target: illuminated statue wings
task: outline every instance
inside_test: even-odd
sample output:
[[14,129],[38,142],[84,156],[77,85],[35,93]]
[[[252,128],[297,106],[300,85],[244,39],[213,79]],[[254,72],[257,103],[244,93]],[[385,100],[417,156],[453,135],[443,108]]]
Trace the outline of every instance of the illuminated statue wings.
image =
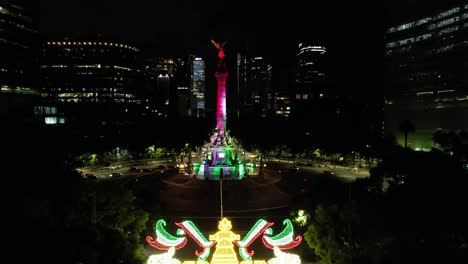
[[217,48],[219,52],[218,51],[218,56],[221,60],[224,59],[225,56],[224,51],[224,45],[227,43],[225,42],[221,44],[216,42],[217,41],[211,40],[212,44]]
[[225,42],[221,44],[216,42],[217,41],[212,40],[211,41],[215,47],[219,50],[223,50],[226,43],[227,42]]

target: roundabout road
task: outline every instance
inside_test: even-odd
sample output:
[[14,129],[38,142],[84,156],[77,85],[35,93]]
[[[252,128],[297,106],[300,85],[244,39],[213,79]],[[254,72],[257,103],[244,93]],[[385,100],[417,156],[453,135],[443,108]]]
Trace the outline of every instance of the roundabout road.
[[[96,176],[98,180],[110,179],[113,178],[110,174],[114,173],[122,175],[119,177],[139,177],[151,174],[157,173],[161,173],[164,169],[159,168],[159,165],[174,165],[171,163],[166,163],[164,159],[160,161],[154,161],[146,162],[146,164],[142,164],[142,162],[137,161],[128,163],[123,166],[122,165],[106,166],[91,168],[85,168],[77,169],[77,171],[82,173],[83,176],[87,174],[92,174]],[[132,167],[137,168],[138,171],[134,172],[130,172],[129,169]]]

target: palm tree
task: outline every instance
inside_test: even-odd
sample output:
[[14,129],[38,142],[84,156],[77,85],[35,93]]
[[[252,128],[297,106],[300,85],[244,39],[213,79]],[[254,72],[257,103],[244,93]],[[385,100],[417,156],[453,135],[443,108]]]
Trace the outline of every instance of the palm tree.
[[405,138],[404,144],[405,149],[407,146],[407,142],[408,134],[411,133],[415,133],[415,127],[411,121],[409,120],[405,120],[399,123],[398,130],[403,133],[404,133],[404,140]]

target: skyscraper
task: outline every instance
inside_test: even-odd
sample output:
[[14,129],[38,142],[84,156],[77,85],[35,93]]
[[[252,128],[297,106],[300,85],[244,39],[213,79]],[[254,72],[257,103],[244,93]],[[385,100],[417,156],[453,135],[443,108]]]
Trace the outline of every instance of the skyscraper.
[[266,63],[263,57],[258,56],[251,58],[250,63],[250,77],[248,82],[248,86],[250,93],[250,102],[252,103],[254,112],[261,117],[265,117],[272,112],[273,96],[271,87],[272,73],[272,67],[270,64]]
[[205,62],[201,57],[197,57],[193,56],[191,59],[191,68],[192,72],[191,77],[191,88],[190,86],[191,94],[191,116],[199,118],[205,116]]
[[166,117],[170,116],[174,116],[176,107],[175,106],[176,101],[175,100],[175,82],[174,82],[176,66],[174,58],[170,57],[164,57],[158,58],[156,66],[156,90],[157,88],[156,97],[156,108],[158,108],[158,115]]
[[176,113],[177,117],[190,117],[192,113],[191,104],[190,99],[191,101],[191,93],[190,89],[191,85],[191,71],[190,58],[185,57],[176,59],[175,85],[176,87],[176,97],[175,101],[177,110]]
[[294,90],[292,115],[297,118],[304,118],[309,116],[311,112],[311,108],[315,108],[320,105],[326,94],[328,92],[326,88],[326,54],[327,52],[326,47],[319,45],[303,43],[299,43],[299,50],[297,55],[296,78],[296,84]]
[[157,72],[158,59],[145,59],[138,62],[138,66],[136,82],[137,89],[136,90],[136,96],[142,100],[142,104],[144,108],[142,115],[150,115],[157,116],[164,115],[160,108],[158,102],[158,85],[158,70]]
[[25,3],[13,0],[0,1],[0,106],[0,114],[16,114],[24,112],[27,115],[33,113],[33,106],[39,97],[38,66],[37,61],[38,57],[39,37],[35,12],[37,9],[37,3]]
[[237,80],[238,91],[239,113],[240,117],[265,117],[273,114],[274,110],[273,108],[274,104],[274,95],[271,84],[272,80],[272,66],[261,56],[249,57],[245,54],[238,53],[237,58],[238,75]]
[[416,128],[416,134],[409,137],[409,146],[416,148],[430,148],[434,131],[439,128],[452,130],[459,129],[467,129],[468,103],[468,66],[467,62],[468,54],[468,4],[464,4],[445,8],[425,16],[414,18],[391,27],[386,30],[385,58],[385,82],[386,86],[385,125],[386,133],[398,133],[398,124],[404,120],[410,120]]
[[172,118],[195,117],[202,118],[205,114],[205,67],[204,60],[200,57],[190,55],[182,57],[161,57],[145,60],[140,67],[141,71],[140,77],[141,87],[139,95],[144,103],[146,109],[145,114],[155,116]]

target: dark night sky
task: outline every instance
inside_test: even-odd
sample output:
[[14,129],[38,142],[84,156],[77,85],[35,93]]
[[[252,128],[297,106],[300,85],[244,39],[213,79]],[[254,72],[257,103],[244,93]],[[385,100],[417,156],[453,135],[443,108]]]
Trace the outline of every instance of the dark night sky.
[[151,46],[171,50],[198,49],[205,46],[207,41],[211,36],[221,39],[226,39],[234,46],[239,46],[244,38],[251,39],[251,48],[271,47],[270,51],[275,51],[289,41],[298,38],[326,40],[330,46],[357,46],[365,42],[377,43],[381,40],[384,27],[397,21],[403,20],[407,17],[436,10],[438,6],[464,1],[461,0],[429,0],[386,0],[382,2],[376,1],[255,1],[251,0],[225,1],[205,0],[201,1],[183,0],[160,1],[154,0],[41,0],[40,16],[41,30],[45,37],[61,36],[65,35],[86,37],[101,34],[106,37],[133,42],[139,46]]
[[[218,1],[208,0],[204,1],[182,0],[159,1],[139,0],[128,1],[118,0],[42,0],[40,11],[40,30],[44,39],[60,39],[66,36],[83,39],[93,38],[99,34],[108,39],[122,41],[138,46],[147,54],[168,54],[193,53],[207,58],[208,63],[216,58],[216,52],[208,40],[212,38],[228,42],[227,54],[232,56],[236,50],[243,49],[247,40],[251,54],[264,56],[271,59],[273,66],[281,76],[286,75],[294,62],[297,45],[300,40],[312,40],[327,46],[331,61],[340,77],[340,82],[361,88],[362,92],[371,91],[381,81],[383,62],[384,31],[385,27],[419,11],[430,11],[438,1],[408,0],[384,0],[383,6],[381,1],[251,1]],[[287,80],[282,79],[278,85],[286,85]]]
[[41,5],[41,33],[46,37],[69,35],[83,38],[100,34],[106,37],[133,42],[135,45],[170,51],[188,50],[202,53],[211,48],[209,37],[227,40],[232,49],[238,49],[242,44],[244,39],[250,39],[249,46],[251,50],[261,50],[268,54],[281,52],[285,47],[298,45],[296,39],[301,38],[316,40],[327,40],[329,46],[356,45],[351,37],[357,35],[364,41],[375,41],[379,33],[375,28],[376,18],[381,25],[382,6],[367,6],[359,1],[346,1],[338,7],[331,1],[318,2],[310,0],[305,7],[304,1],[212,1],[198,1],[186,0],[159,1],[137,0],[132,1],[110,0],[42,0]]

